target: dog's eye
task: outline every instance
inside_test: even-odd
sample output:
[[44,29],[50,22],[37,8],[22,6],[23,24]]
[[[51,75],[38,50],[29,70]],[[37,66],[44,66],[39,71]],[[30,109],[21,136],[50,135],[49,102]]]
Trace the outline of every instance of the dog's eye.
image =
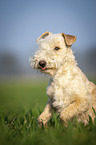
[[56,50],[57,50],[61,49],[58,47],[53,48]]

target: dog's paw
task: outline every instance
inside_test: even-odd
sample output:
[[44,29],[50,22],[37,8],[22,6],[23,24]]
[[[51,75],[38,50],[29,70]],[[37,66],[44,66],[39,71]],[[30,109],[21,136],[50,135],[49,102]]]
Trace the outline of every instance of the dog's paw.
[[40,117],[38,117],[37,120],[40,127],[46,127],[47,125],[47,121],[43,119]]
[[47,123],[52,115],[51,113],[49,114],[42,113],[37,119],[37,120],[40,125],[45,127],[46,125],[47,127]]
[[60,118],[62,125],[63,123],[66,128],[68,125],[67,120],[68,122],[68,117],[65,111],[62,111],[60,114]]

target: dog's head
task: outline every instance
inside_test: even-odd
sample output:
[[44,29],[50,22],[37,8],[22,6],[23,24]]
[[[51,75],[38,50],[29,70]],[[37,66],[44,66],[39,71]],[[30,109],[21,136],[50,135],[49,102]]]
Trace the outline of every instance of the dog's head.
[[36,40],[38,44],[39,48],[39,49],[35,54],[31,63],[32,66],[34,66],[34,68],[39,69],[43,72],[45,73],[49,73],[49,74],[53,75],[56,70],[60,68],[61,64],[62,66],[63,64],[68,52],[68,48],[69,50],[71,46],[76,40],[76,36],[71,35],[67,35],[63,33],[55,34],[53,34],[49,32],[46,32],[44,33]]

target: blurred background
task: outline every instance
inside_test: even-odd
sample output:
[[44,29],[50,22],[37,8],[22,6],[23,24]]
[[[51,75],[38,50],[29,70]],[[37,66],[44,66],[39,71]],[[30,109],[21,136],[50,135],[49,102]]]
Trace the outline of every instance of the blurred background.
[[[42,140],[44,144],[50,144],[49,139],[53,143],[55,139],[55,144],[62,143],[68,144],[72,143],[72,138],[73,136],[73,144],[77,144],[77,141],[81,141],[79,144],[84,140],[84,144],[90,144],[90,140],[95,141],[95,137],[92,133],[92,136],[84,136],[88,134],[84,129],[81,131],[81,127],[77,127],[78,129],[80,128],[81,135],[75,130],[71,127],[71,131],[64,133],[64,143],[62,137],[63,130],[59,133],[60,141],[58,141],[58,129],[54,130],[50,132],[48,137],[46,134],[48,131],[42,134],[41,129],[37,134],[33,125],[35,123],[32,118],[32,113],[35,120],[43,110],[48,100],[46,93],[46,86],[48,85],[49,77],[40,73],[36,71],[31,68],[29,62],[29,58],[33,55],[37,48],[36,40],[43,32],[48,31],[54,33],[62,33],[69,34],[77,36],[77,41],[73,44],[72,49],[75,53],[74,53],[79,66],[89,79],[96,83],[96,0],[0,0],[0,144],[5,145],[9,143],[11,145],[16,144],[16,142],[20,144],[42,144]],[[30,123],[33,121],[33,123],[30,127]],[[76,141],[74,139],[77,135]],[[91,131],[94,131],[93,127]],[[19,137],[21,132],[21,138]],[[31,136],[29,135],[32,132]]]
[[36,40],[40,35],[46,31],[49,31],[53,33],[62,33],[75,35],[77,36],[77,40],[75,44],[73,44],[72,48],[75,53],[76,59],[79,65],[83,72],[85,72],[88,77],[96,77],[96,0],[58,0],[39,0],[0,0],[0,79],[13,78],[18,78],[22,77],[23,79],[28,78],[34,78],[37,74],[36,78],[40,76],[42,76],[41,75],[30,68],[29,59],[29,57],[33,55],[33,54],[36,49]]

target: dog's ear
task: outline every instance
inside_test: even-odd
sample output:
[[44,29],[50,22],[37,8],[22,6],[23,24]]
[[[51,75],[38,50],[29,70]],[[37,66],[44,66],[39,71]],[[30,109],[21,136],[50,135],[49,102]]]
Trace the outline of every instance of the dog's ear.
[[63,33],[62,34],[63,38],[64,37],[66,45],[69,46],[71,46],[74,42],[75,44],[75,42],[77,38],[76,36],[71,35],[67,35]]
[[47,31],[43,33],[36,41],[36,42],[42,38],[43,39],[49,35],[51,34],[53,34]]

